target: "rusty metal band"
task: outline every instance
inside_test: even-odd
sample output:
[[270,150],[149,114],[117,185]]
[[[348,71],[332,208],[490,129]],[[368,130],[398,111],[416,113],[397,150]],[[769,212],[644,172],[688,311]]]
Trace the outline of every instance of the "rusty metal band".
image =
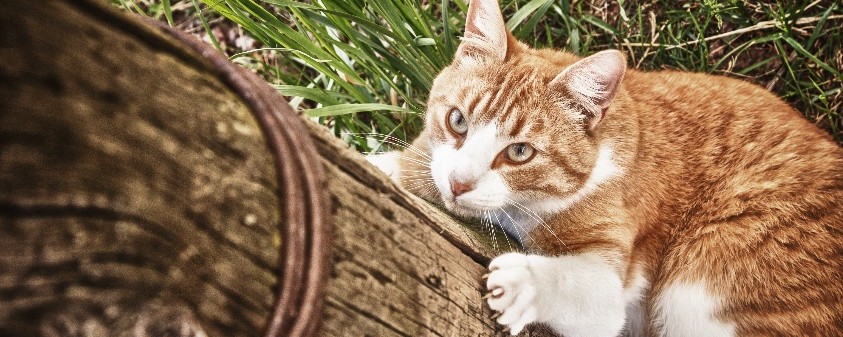
[[154,20],[145,21],[181,42],[197,53],[194,57],[201,58],[212,66],[214,72],[244,100],[259,123],[274,154],[277,177],[281,186],[282,218],[281,228],[282,240],[280,259],[279,291],[272,316],[264,333],[264,337],[309,337],[318,335],[324,306],[331,240],[330,198],[326,195],[324,174],[316,149],[302,121],[289,106],[288,102],[262,79],[245,69],[234,64],[211,46],[194,37]]

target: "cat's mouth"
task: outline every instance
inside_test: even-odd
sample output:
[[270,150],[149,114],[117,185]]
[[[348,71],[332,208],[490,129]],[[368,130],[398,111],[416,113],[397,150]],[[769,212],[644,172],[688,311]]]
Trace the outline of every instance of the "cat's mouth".
[[443,198],[446,209],[455,214],[462,217],[474,218],[478,218],[482,217],[489,212],[494,212],[507,205],[506,203],[492,198],[477,199],[464,196],[459,197]]

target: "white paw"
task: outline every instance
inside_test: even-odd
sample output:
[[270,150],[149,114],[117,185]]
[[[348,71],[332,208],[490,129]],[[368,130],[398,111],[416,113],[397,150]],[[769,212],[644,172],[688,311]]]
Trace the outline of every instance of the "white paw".
[[491,309],[498,312],[497,323],[505,325],[513,336],[521,332],[526,325],[534,322],[537,318],[536,296],[537,292],[536,283],[526,255],[518,253],[508,253],[495,258],[491,263],[489,267],[490,272],[486,284],[488,292],[487,297],[488,304]]
[[400,178],[401,168],[400,170],[399,157],[398,152],[387,152],[383,153],[365,156],[365,158],[372,164],[378,168],[388,176],[394,181],[398,182]]

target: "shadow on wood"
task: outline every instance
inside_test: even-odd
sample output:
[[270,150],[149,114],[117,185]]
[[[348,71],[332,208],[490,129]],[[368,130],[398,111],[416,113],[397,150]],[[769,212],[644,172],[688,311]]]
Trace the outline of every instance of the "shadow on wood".
[[440,336],[489,336],[497,334],[481,297],[480,275],[493,252],[483,237],[396,186],[321,127],[299,118],[269,86],[196,40],[151,23],[128,17],[97,1],[8,1],[0,3],[0,290],[0,336]]

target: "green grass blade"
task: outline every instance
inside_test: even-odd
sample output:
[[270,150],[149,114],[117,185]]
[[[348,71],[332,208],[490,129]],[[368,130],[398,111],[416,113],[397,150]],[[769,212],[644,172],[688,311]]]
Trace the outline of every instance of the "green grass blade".
[[319,117],[345,115],[360,112],[381,111],[388,111],[408,113],[414,113],[414,111],[409,109],[386,104],[369,103],[367,104],[341,104],[306,110],[306,114],[311,117]]
[[225,54],[225,50],[223,49],[213,33],[203,13],[199,4],[198,0],[192,0],[192,3],[197,13],[201,23],[207,35],[210,39],[215,48],[224,54]]
[[817,58],[816,56],[809,52],[800,44],[797,41],[790,37],[784,37],[783,40],[791,46],[800,54],[806,57],[819,66],[833,74],[833,75],[839,79],[843,79],[843,75],[837,70],[833,68],[826,63]]
[[513,31],[528,17],[535,12],[537,12],[540,8],[544,7],[546,12],[549,5],[553,3],[553,0],[531,0],[514,13],[506,23],[506,27],[509,31]]
[[326,105],[334,105],[338,104],[338,100],[322,89],[311,88],[293,85],[274,85],[275,89],[285,96],[302,97]]
[[167,22],[169,26],[173,26],[174,24],[172,13],[172,9],[171,5],[170,0],[162,0],[162,4],[165,17]]

